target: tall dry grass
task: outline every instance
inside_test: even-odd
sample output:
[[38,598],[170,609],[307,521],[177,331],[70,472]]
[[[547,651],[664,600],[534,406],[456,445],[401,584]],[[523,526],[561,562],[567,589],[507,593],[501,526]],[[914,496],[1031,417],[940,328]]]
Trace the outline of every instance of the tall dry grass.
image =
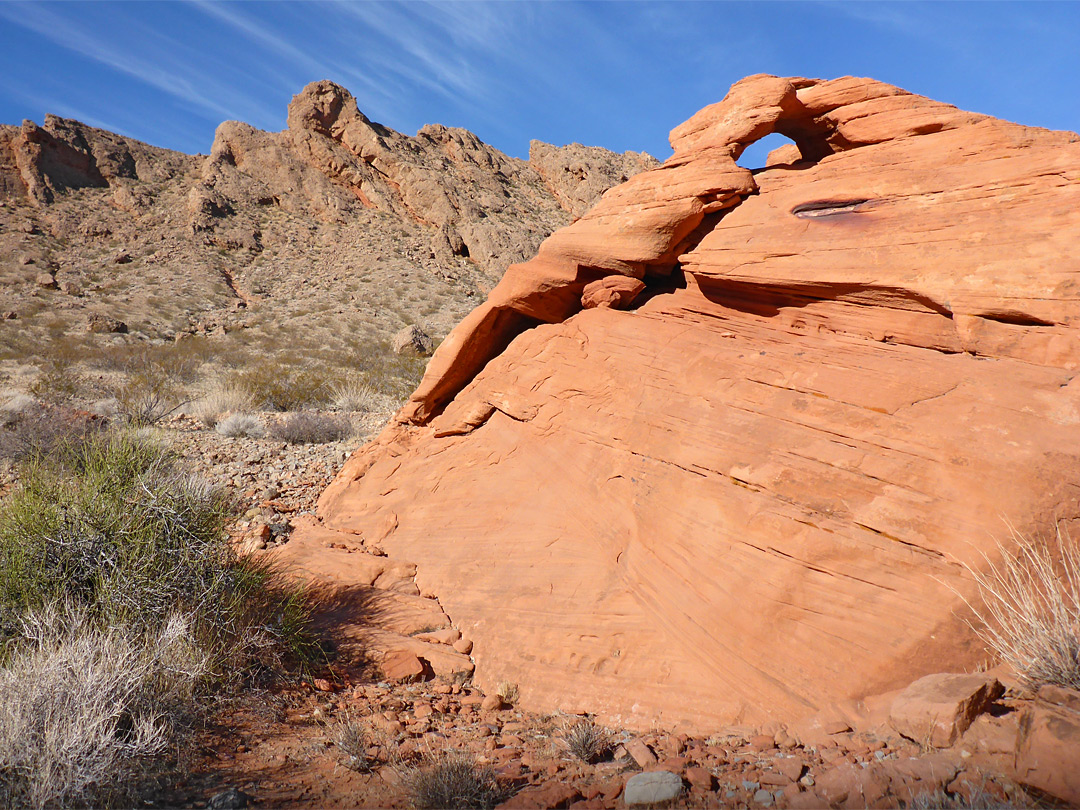
[[986,557],[982,570],[967,566],[979,587],[981,605],[969,605],[981,623],[977,630],[985,643],[1029,685],[1054,684],[1080,690],[1080,546],[1060,527],[1052,540],[1029,539],[1013,531],[1014,545],[999,547],[999,561],[995,562]]

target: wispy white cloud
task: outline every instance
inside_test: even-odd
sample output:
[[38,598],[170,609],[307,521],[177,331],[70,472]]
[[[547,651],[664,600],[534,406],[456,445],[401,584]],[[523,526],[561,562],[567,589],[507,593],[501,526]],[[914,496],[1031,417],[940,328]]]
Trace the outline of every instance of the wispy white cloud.
[[40,5],[19,3],[0,3],[0,15],[12,23],[32,31],[58,45],[138,80],[204,111],[227,117],[230,111],[223,105],[210,98],[192,81],[184,76],[178,64],[169,65],[165,54],[159,54],[160,61],[154,62],[137,58],[116,47],[110,47],[104,37],[74,24]]

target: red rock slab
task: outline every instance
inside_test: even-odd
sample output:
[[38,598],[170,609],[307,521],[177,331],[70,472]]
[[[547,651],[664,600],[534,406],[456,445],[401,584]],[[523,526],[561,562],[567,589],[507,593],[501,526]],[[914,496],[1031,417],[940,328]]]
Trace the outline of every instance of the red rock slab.
[[951,746],[968,728],[976,717],[988,709],[991,702],[1003,694],[1004,688],[994,677],[981,674],[966,675],[939,673],[923,677],[906,688],[893,702],[890,719],[894,728],[906,737],[916,742],[942,748]]
[[1027,708],[1020,722],[1020,734],[1016,750],[1016,772],[1018,780],[1055,796],[1073,805],[1080,804],[1080,713],[1065,709],[1035,705]]
[[[518,683],[525,708],[594,712],[608,725],[635,729],[658,723],[708,731],[724,723],[810,717],[832,704],[899,688],[932,671],[973,668],[983,652],[963,618],[975,588],[965,565],[985,566],[1010,524],[1029,535],[1078,518],[1075,480],[1080,480],[1079,267],[1072,244],[1080,226],[1080,137],[994,121],[869,80],[751,78],[673,133],[674,157],[609,193],[578,222],[550,237],[533,260],[513,267],[491,296],[446,339],[406,408],[379,439],[352,457],[319,502],[321,527],[377,539],[392,560],[416,562],[419,592],[433,595],[473,647],[477,683],[490,691],[501,681]],[[643,280],[651,297],[634,310],[580,309],[584,287],[613,273]],[[791,136],[804,160],[751,175],[733,163],[745,145],[769,131]]]

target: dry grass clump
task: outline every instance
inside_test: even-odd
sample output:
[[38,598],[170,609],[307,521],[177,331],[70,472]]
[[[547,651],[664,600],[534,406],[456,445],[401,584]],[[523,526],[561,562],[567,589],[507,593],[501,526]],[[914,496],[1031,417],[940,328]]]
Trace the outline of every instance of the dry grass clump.
[[405,772],[404,781],[412,806],[418,810],[429,810],[479,808],[489,810],[509,797],[509,790],[499,782],[495,769],[490,766],[477,764],[474,758],[466,752],[448,751],[443,753],[429,756],[419,765]]
[[331,404],[339,410],[353,412],[375,412],[395,409],[398,404],[394,398],[378,391],[366,378],[356,375],[348,375],[331,383],[329,387]]
[[361,724],[347,715],[338,720],[330,730],[330,739],[340,754],[342,763],[345,767],[358,772],[368,772],[373,769],[375,762],[368,756],[368,750],[371,746],[367,734]]
[[68,361],[54,360],[41,366],[38,375],[30,386],[29,393],[41,400],[55,404],[67,403],[81,395],[87,389],[87,379]]
[[227,437],[237,437],[260,438],[265,434],[265,428],[263,420],[256,415],[244,413],[234,413],[217,422],[215,429],[218,433]]
[[605,729],[596,725],[590,718],[581,718],[567,725],[563,731],[562,740],[570,754],[584,762],[591,764],[601,760],[610,752],[612,745],[612,739],[610,733]]
[[1028,685],[1053,684],[1080,690],[1080,547],[1059,527],[1054,541],[1031,540],[1014,531],[1015,549],[1000,548],[1000,563],[987,562],[987,568],[981,571],[968,567],[979,586],[983,608],[971,607],[983,625],[979,630],[981,637],[1000,658],[1012,666]]
[[967,796],[960,794],[951,794],[941,789],[921,793],[913,797],[908,806],[911,810],[1014,810],[1019,806],[1026,806],[1013,799],[1001,800],[981,788],[973,788]]
[[324,443],[338,441],[351,435],[353,428],[351,421],[345,416],[321,414],[305,411],[290,414],[282,420],[271,424],[268,431],[272,437],[294,444],[301,443]]
[[496,695],[500,697],[504,703],[511,705],[515,705],[519,699],[520,693],[517,684],[507,681],[502,681],[497,686],[496,691]]
[[7,807],[87,806],[119,802],[133,805],[133,791],[148,760],[163,752],[176,726],[183,721],[185,704],[208,664],[193,642],[190,625],[180,616],[173,616],[156,634],[140,637],[115,627],[102,628],[76,607],[52,605],[24,617],[21,636],[0,672],[0,803]]
[[226,414],[253,410],[257,404],[249,392],[237,383],[218,380],[213,383],[202,397],[195,402],[193,410],[195,416],[207,426],[213,428]]

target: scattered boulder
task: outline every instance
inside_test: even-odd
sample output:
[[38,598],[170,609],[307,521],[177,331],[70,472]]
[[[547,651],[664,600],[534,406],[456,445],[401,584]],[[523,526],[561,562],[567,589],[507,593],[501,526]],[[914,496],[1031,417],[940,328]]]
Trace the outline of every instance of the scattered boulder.
[[416,325],[411,325],[404,328],[394,335],[392,346],[394,353],[400,355],[425,356],[430,355],[433,348],[433,342],[429,335]]
[[38,273],[35,278],[35,282],[38,288],[55,290],[58,286],[55,276],[49,273]]
[[1004,693],[1004,688],[997,679],[983,674],[964,675],[954,674],[935,674],[923,677],[910,685],[893,701],[890,713],[890,723],[899,733],[916,742],[942,748],[951,746],[967,729],[978,715],[987,710],[990,704]]
[[679,796],[683,789],[683,781],[679,775],[668,771],[649,771],[631,776],[626,782],[623,793],[623,801],[627,806],[657,804],[673,800]]
[[87,323],[87,331],[96,334],[123,334],[128,332],[128,325],[124,322],[114,318],[97,313],[92,313],[89,317]]

